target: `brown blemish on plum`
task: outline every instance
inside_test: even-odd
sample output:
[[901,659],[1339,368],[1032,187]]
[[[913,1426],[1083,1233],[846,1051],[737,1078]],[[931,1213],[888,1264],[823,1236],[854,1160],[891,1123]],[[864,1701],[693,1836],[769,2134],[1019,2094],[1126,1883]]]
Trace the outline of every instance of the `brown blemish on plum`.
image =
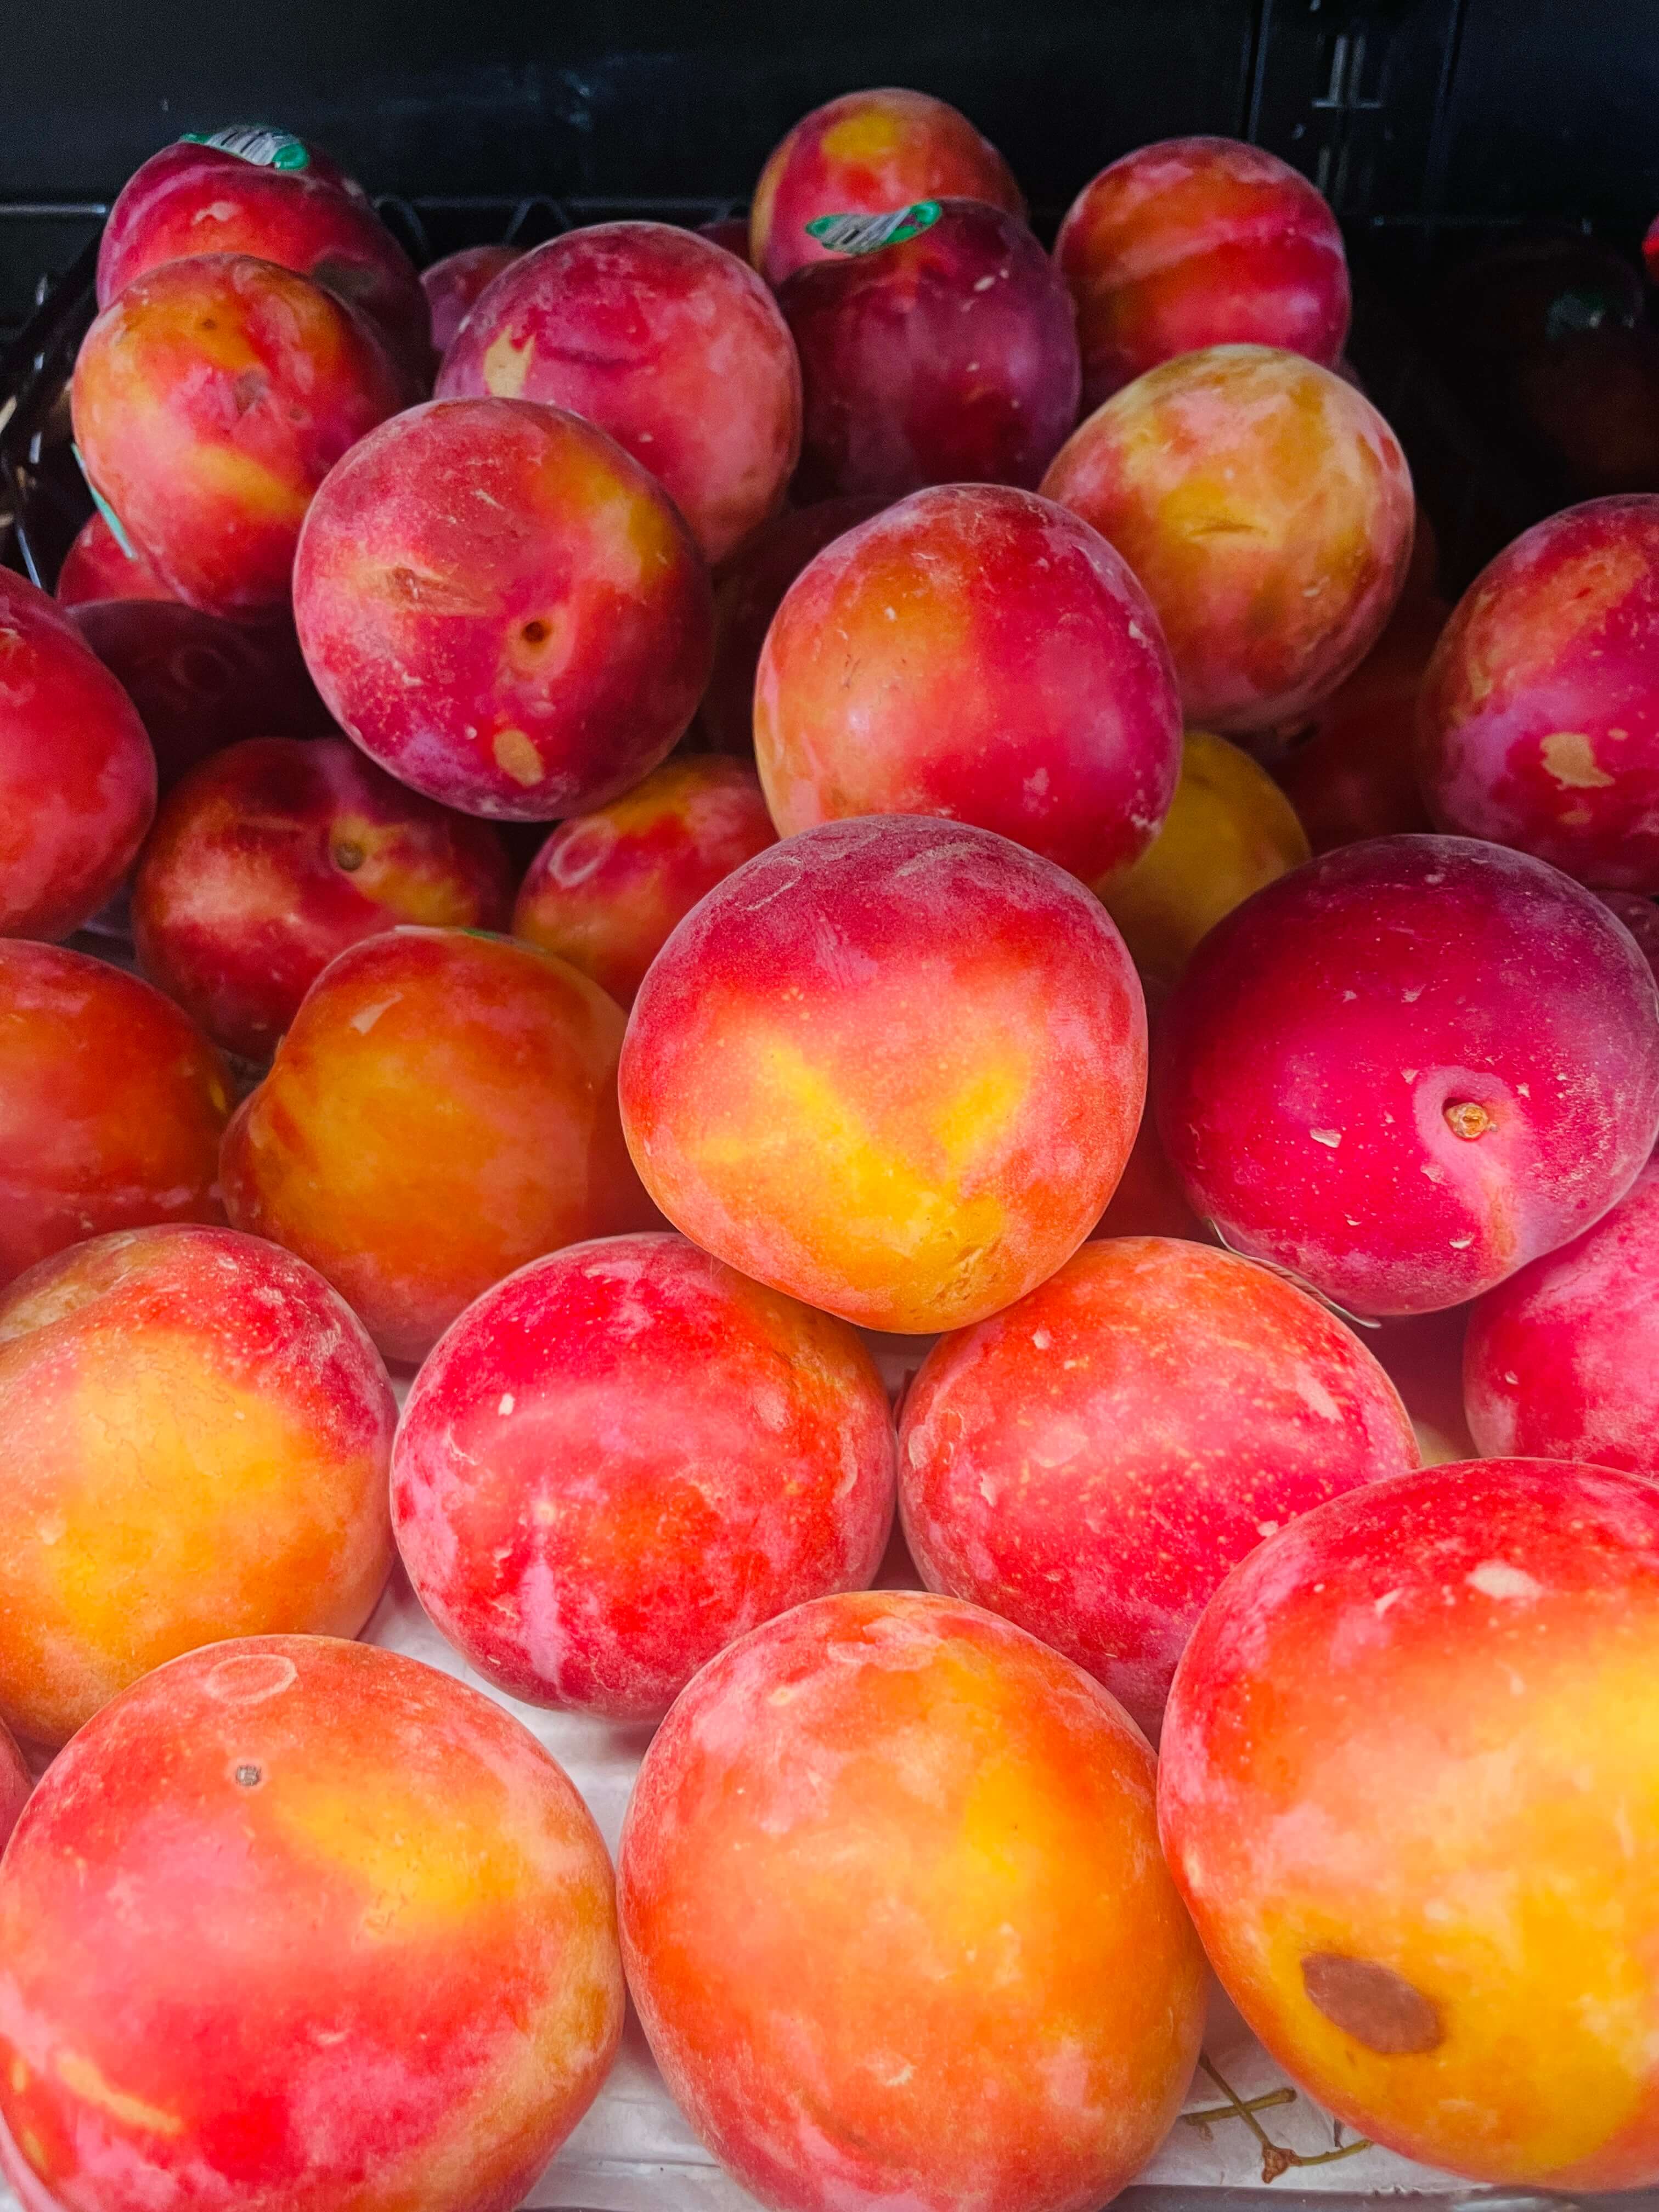
[[1419,2055],[1437,2049],[1445,2038],[1438,2006],[1408,1980],[1382,1963],[1331,1952],[1315,1952],[1300,1961],[1304,1987],[1310,2003],[1334,2025],[1370,2051],[1384,2056]]
[[1444,1119],[1455,1135],[1466,1141],[1474,1141],[1486,1133],[1493,1125],[1492,1117],[1486,1108],[1474,1101],[1453,1101],[1447,1103],[1443,1109]]
[[355,841],[342,841],[334,847],[332,856],[336,865],[346,872],[354,872],[362,866],[367,856],[364,848]]
[[256,1764],[245,1761],[235,1767],[234,1778],[240,1787],[249,1789],[258,1786],[263,1778],[261,1768]]

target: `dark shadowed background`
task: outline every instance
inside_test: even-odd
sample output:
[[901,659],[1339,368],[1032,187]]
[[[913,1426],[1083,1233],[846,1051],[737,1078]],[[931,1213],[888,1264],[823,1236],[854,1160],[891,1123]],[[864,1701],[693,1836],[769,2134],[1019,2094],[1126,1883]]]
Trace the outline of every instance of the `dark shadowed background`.
[[1524,214],[1582,215],[1628,240],[1659,206],[1659,6],[1652,0],[960,0],[925,8],[864,0],[809,8],[784,0],[294,0],[264,9],[213,0],[8,0],[0,59],[0,326],[20,320],[41,271],[64,264],[94,226],[86,214],[19,211],[106,199],[143,157],[181,131],[267,120],[319,141],[376,191],[450,194],[746,194],[765,153],[793,119],[820,100],[862,83],[913,83],[957,102],[1003,148],[1036,205],[1058,210],[1102,163],[1146,139],[1197,129],[1255,137],[1322,183],[1352,228],[1406,228]]

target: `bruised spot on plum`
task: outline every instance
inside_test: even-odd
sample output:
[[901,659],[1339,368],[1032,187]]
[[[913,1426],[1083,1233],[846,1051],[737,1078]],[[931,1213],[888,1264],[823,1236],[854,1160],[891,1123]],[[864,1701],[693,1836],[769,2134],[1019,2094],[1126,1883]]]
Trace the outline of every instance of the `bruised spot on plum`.
[[1381,1963],[1330,1952],[1316,1952],[1304,1956],[1300,1963],[1304,1990],[1311,2003],[1330,2021],[1373,2052],[1387,2056],[1423,2054],[1438,2048],[1445,2036],[1437,2005],[1407,1979]]
[[1487,1109],[1475,1101],[1453,1101],[1447,1103],[1443,1109],[1444,1119],[1455,1135],[1465,1141],[1476,1141],[1493,1126],[1493,1119]]
[[239,416],[244,416],[258,404],[267,391],[269,380],[263,370],[255,368],[243,372],[234,379],[232,387],[233,399]]

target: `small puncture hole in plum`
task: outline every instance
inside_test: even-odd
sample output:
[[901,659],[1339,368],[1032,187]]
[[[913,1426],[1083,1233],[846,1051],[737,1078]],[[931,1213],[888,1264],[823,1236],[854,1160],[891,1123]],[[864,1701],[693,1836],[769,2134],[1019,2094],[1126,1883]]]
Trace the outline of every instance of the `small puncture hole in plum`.
[[550,633],[549,623],[540,618],[535,618],[524,624],[521,632],[521,637],[525,643],[532,646],[539,646],[546,642]]
[[262,1769],[258,1765],[250,1762],[245,1762],[238,1765],[234,1771],[234,1780],[239,1786],[250,1789],[258,1786],[263,1778]]
[[1486,1108],[1474,1101],[1454,1101],[1447,1103],[1443,1109],[1444,1118],[1455,1135],[1466,1141],[1475,1141],[1493,1126],[1493,1118]]

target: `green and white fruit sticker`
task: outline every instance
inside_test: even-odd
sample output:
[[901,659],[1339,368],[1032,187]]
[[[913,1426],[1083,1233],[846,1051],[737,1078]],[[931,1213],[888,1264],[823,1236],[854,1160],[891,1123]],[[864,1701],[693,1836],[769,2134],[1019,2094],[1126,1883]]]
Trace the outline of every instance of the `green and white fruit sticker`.
[[887,246],[905,241],[927,230],[939,220],[943,210],[939,201],[928,199],[877,215],[841,214],[819,216],[805,224],[806,233],[830,252],[852,255],[869,253]]
[[240,125],[226,127],[210,134],[183,133],[182,143],[204,145],[229,153],[253,165],[286,171],[301,170],[309,165],[309,151],[303,143],[289,134],[267,126]]
[[123,554],[130,560],[137,559],[135,549],[118,514],[93,482],[78,446],[71,442],[71,451],[89,493],[100,514],[110,530]]

